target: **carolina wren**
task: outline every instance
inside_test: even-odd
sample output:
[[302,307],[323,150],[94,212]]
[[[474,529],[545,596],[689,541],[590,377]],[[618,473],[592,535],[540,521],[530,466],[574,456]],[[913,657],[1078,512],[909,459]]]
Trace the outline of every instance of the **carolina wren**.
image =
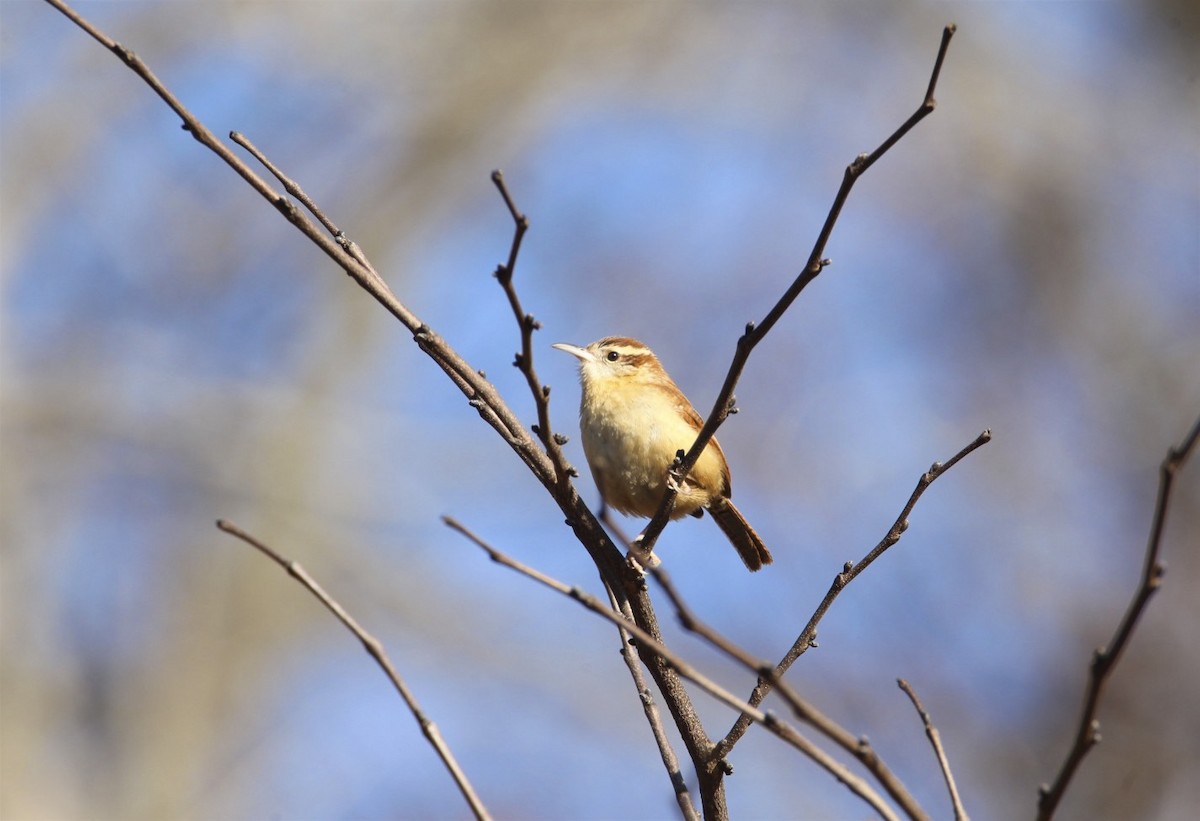
[[[664,369],[653,352],[641,342],[627,337],[606,337],[583,348],[563,343],[552,345],[580,359],[581,402],[580,423],[584,453],[603,501],[623,514],[652,517],[664,498],[668,470],[679,451],[691,448],[704,421]],[[706,509],[734,546],[750,571],[757,571],[774,560],[764,543],[730,500],[730,472],[719,443],[712,438],[678,491],[671,519],[689,515],[699,516]]]

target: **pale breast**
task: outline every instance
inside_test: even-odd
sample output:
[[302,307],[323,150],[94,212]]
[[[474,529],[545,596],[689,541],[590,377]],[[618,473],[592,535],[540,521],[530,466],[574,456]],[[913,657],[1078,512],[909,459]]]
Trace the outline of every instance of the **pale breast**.
[[[663,395],[655,391],[638,391],[638,395],[615,397],[621,401],[584,402],[581,411],[584,450],[597,485],[606,503],[623,513],[650,517],[656,511],[664,494],[666,473],[678,450],[691,447],[697,431]],[[710,443],[677,497],[673,518],[678,518],[706,505],[712,497],[726,492],[727,482],[724,461],[718,445]]]

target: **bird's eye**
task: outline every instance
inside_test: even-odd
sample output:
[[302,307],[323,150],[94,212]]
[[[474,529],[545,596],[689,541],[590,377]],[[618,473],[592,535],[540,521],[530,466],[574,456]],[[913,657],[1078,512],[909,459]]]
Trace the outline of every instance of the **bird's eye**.
[[609,362],[615,362],[621,357],[617,351],[609,351],[606,357]]

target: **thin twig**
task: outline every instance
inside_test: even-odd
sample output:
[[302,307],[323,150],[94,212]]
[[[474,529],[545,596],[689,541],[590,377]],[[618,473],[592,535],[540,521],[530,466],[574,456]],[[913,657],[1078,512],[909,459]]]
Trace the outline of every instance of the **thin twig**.
[[647,570],[656,568],[661,565],[661,559],[652,552],[648,552],[642,549],[639,543],[628,536],[623,527],[616,519],[612,508],[601,500],[601,508],[597,518],[626,550],[626,562],[634,572],[643,576]]
[[940,734],[933,724],[929,715],[911,685],[905,679],[897,679],[898,686],[908,695],[919,715],[925,728],[926,734],[934,750],[940,768],[947,785],[955,816],[956,821],[970,821],[962,803],[952,774],[948,759],[940,739]]
[[770,663],[756,658],[698,618],[684,600],[668,574],[661,566],[649,571],[674,606],[682,627],[700,637],[765,680],[770,681],[778,694],[788,705],[796,717],[813,727],[858,760],[888,793],[909,818],[923,820],[929,817],[901,781],[876,753],[866,737],[857,737],[821,711],[776,675]]
[[[695,811],[686,784],[678,770],[677,760],[668,740],[665,735],[652,693],[646,688],[640,665],[641,661],[636,645],[625,628],[621,625],[622,653],[635,683],[653,734],[672,782],[673,788],[683,814],[688,819]],[[611,508],[602,503],[599,520],[615,534],[622,544],[629,545],[628,539],[621,529],[611,518]],[[628,599],[623,600],[605,583],[613,610],[619,610],[628,621],[634,621]]]
[[[631,673],[651,729],[669,775],[683,815],[689,818],[696,812],[681,772],[678,767],[678,760],[665,733],[652,692],[646,687],[641,665],[642,661],[635,642],[623,625],[618,627],[622,642],[621,653]],[[636,622],[631,610],[628,597],[619,596],[602,578],[612,608],[617,611],[629,622]],[[602,504],[599,520],[610,528],[609,508]],[[625,536],[617,530],[617,534],[622,543],[626,542]]]
[[652,653],[683,677],[691,681],[717,700],[759,724],[818,764],[870,805],[884,819],[896,819],[895,814],[872,787],[822,750],[793,727],[782,721],[769,711],[763,711],[745,702],[703,674],[644,630],[578,587],[566,584],[514,559],[491,545],[452,517],[442,516],[444,523],[485,551],[491,560],[517,572],[577,602],[590,611],[628,631],[640,650]]
[[[779,680],[796,660],[812,646],[816,646],[817,627],[835,600],[850,582],[864,571],[889,548],[898,542],[908,527],[908,518],[926,489],[935,481],[973,451],[990,441],[991,430],[985,430],[945,463],[936,462],[920,477],[914,490],[885,537],[857,563],[846,562],[841,573],[836,576],[825,596],[788,652],[774,668],[774,680]],[[749,723],[739,718],[726,736],[717,745],[717,752],[724,757],[749,727]],[[760,678],[749,699],[749,704],[760,705],[773,688],[772,680]]]
[[514,284],[515,268],[523,238],[529,227],[528,217],[519,210],[501,171],[492,171],[491,179],[501,195],[514,222],[514,232],[507,261],[497,266],[494,275],[504,291],[520,330],[521,350],[515,357],[513,363],[525,377],[535,404],[538,420],[532,429],[538,436],[555,468],[557,487],[562,490],[577,473],[567,461],[562,449],[568,437],[552,433],[549,411],[550,386],[541,384],[534,366],[533,333],[542,327],[533,315],[524,311]]
[[[647,685],[643,673],[641,660],[636,643],[624,626],[618,626],[621,643],[620,653],[626,664],[634,683],[645,715],[669,778],[682,816],[686,821],[700,821],[700,817],[694,805],[677,757],[668,737],[653,694]],[[614,611],[618,611],[631,624],[634,620],[627,600],[622,600],[608,588],[610,604]]]
[[1169,448],[1160,466],[1158,492],[1139,584],[1125,613],[1108,645],[1095,649],[1089,668],[1082,712],[1072,745],[1052,786],[1043,784],[1039,789],[1038,820],[1045,821],[1052,818],[1061,799],[1084,757],[1100,740],[1100,723],[1096,717],[1104,686],[1124,651],[1150,599],[1161,585],[1165,569],[1160,559],[1161,542],[1175,476],[1190,456],[1200,437],[1200,417],[1179,446]]
[[351,240],[347,236],[305,191],[297,182],[287,175],[244,135],[236,131],[230,131],[229,138],[247,150],[277,179],[287,192],[300,201],[325,228],[344,250],[371,272],[381,285],[386,285],[359,245]]
[[491,817],[441,735],[439,728],[424,712],[390,660],[382,644],[358,624],[356,620],[311,577],[298,562],[285,557],[258,539],[228,521],[218,520],[216,524],[218,528],[252,546],[275,562],[312,594],[356,637],[388,677],[417,721],[424,735],[443,762],[477,819],[487,819]]
[[737,341],[734,356],[713,407],[690,449],[670,467],[670,474],[674,481],[669,483],[660,507],[640,536],[642,546],[647,550],[652,549],[673,510],[677,488],[686,478],[717,429],[727,418],[732,407],[735,389],[750,354],[788,309],[806,286],[815,279],[830,262],[823,254],[845,203],[855,182],[894,145],[935,109],[936,105],[934,94],[947,51],[956,26],[950,23],[944,29],[934,65],[923,101],[912,115],[870,154],[860,154],[845,170],[843,180],[804,268],[778,301],[758,324],[748,323],[743,334]]

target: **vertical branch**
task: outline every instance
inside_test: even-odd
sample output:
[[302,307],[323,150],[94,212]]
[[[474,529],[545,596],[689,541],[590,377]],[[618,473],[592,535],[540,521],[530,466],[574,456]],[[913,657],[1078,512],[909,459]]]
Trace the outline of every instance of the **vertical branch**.
[[1161,542],[1175,476],[1191,454],[1200,436],[1200,417],[1179,446],[1169,448],[1160,466],[1157,498],[1139,584],[1125,613],[1108,645],[1096,649],[1089,666],[1087,683],[1085,687],[1082,712],[1072,745],[1053,784],[1040,786],[1037,818],[1042,821],[1052,818],[1067,788],[1083,759],[1100,740],[1100,724],[1096,716],[1104,686],[1129,642],[1133,632],[1151,597],[1160,588],[1165,569],[1160,559]]
[[[521,331],[522,349],[513,361],[525,377],[537,408],[538,422],[532,429],[538,435],[555,470],[555,495],[568,514],[579,516],[568,521],[596,561],[609,594],[638,628],[661,644],[662,638],[652,605],[640,581],[632,578],[624,564],[613,565],[607,549],[602,556],[591,545],[595,542],[611,547],[600,526],[569,483],[577,473],[567,462],[561,447],[568,440],[564,435],[552,433],[549,415],[549,386],[542,386],[533,365],[532,335],[540,326],[531,314],[525,313],[512,281],[522,241],[530,222],[518,208],[501,171],[493,171],[492,178],[514,221],[514,233],[507,261],[496,269],[495,275],[505,293]],[[710,762],[708,753],[712,745],[682,683],[679,670],[656,653],[646,660],[648,670],[663,697],[697,771],[701,799],[706,819],[721,819],[727,817],[722,775]],[[685,787],[676,782],[676,796],[685,815],[695,811]],[[661,746],[663,740],[656,729],[655,734],[669,770],[674,752]],[[643,707],[650,713],[643,694]]]

